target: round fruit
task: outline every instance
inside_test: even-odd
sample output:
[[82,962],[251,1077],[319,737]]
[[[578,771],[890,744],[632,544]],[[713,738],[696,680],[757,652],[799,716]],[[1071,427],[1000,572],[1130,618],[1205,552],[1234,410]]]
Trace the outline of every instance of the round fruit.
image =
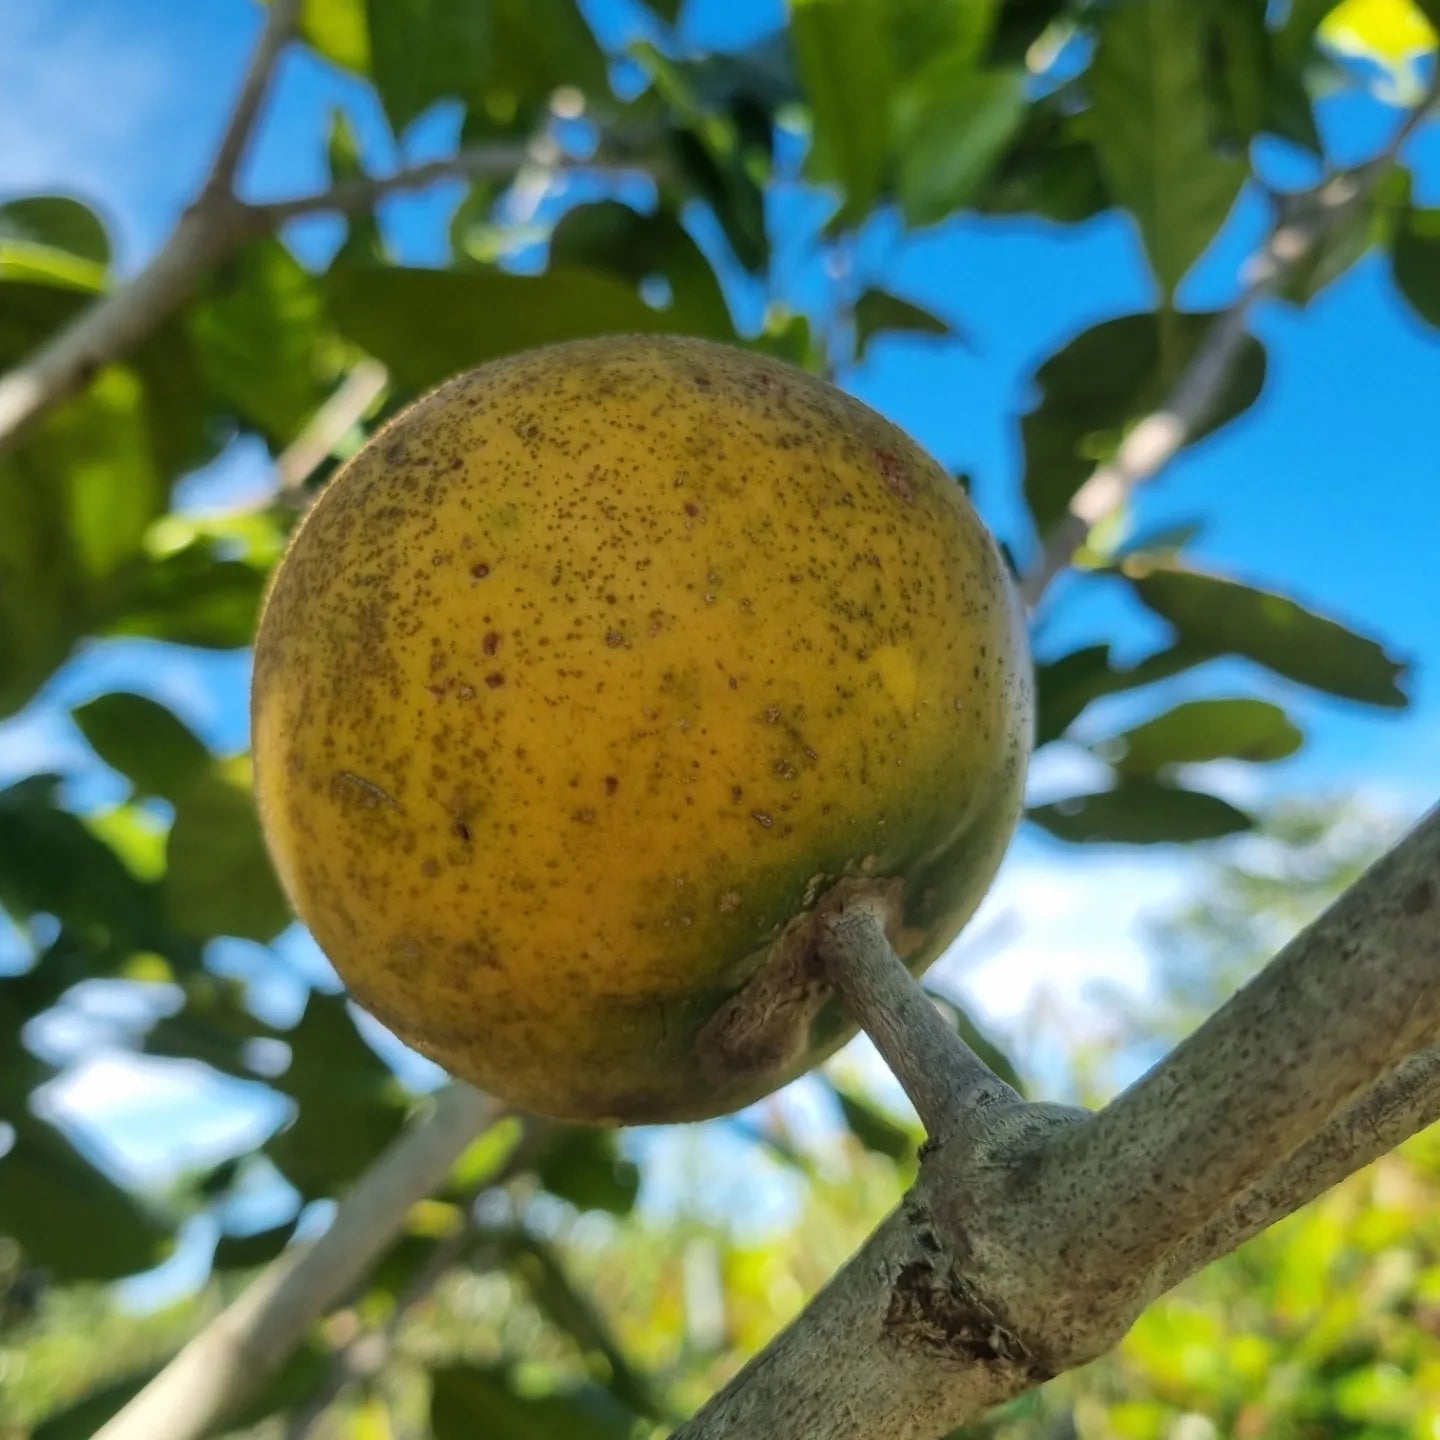
[[818,971],[811,935],[817,910],[859,890],[884,906],[893,944],[917,974],[954,938],[988,887],[1017,821],[1031,733],[1031,682],[1022,615],[998,551],[957,484],[896,427],[829,385],[772,359],[697,340],[625,337],[562,344],[491,364],[447,383],[383,429],[331,482],[297,533],[269,593],[256,647],[253,730],[260,807],[269,848],[293,904],[358,1000],[413,1046],[484,1089],[542,1114],[607,1123],[711,1117],[756,1099],[815,1064],[853,1032]]

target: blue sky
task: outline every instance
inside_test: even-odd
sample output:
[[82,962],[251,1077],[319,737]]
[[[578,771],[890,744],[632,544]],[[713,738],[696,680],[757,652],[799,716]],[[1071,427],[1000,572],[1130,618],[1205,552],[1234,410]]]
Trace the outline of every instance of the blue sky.
[[[1176,464],[1140,499],[1139,526],[1203,518],[1195,558],[1279,589],[1385,639],[1413,663],[1414,706],[1400,717],[1314,696],[1237,664],[1214,666],[1188,683],[1193,693],[1260,692],[1290,704],[1310,739],[1297,758],[1263,770],[1216,766],[1207,780],[1241,799],[1322,791],[1358,795],[1410,819],[1440,796],[1440,456],[1434,439],[1440,339],[1404,311],[1380,259],[1368,259],[1305,312],[1267,305],[1255,319],[1271,361],[1265,393],[1252,412]],[[33,191],[73,193],[99,208],[113,232],[122,273],[131,273],[163,238],[202,177],[258,25],[258,10],[244,0],[70,0],[65,5],[8,5],[0,61],[0,199]],[[1019,430],[1033,368],[1079,329],[1151,302],[1134,230],[1114,214],[1075,228],[965,218],[908,238],[882,222],[856,252],[867,277],[950,318],[964,338],[948,341],[881,340],[846,385],[913,433],[947,465],[971,474],[980,510],[1005,539],[1027,544],[1017,498]],[[1169,852],[1075,851],[1023,833],[976,928],[940,973],[1001,1024],[1030,1025],[1041,992],[1078,1005],[1085,979],[1102,974],[1141,986],[1148,966],[1134,917],[1179,901],[1194,877],[1194,858]],[[90,804],[121,798],[124,787],[97,767],[64,717],[68,707],[107,688],[137,688],[167,701],[222,751],[245,745],[246,659],[117,643],[79,656],[20,719],[0,726],[0,784],[34,768],[59,766],[77,777],[72,792]],[[377,168],[399,159],[366,89],[299,55],[285,62],[243,185],[252,197],[279,197],[322,186],[328,112],[344,107]],[[175,1090],[195,1077],[102,1055],[81,1066],[52,1097],[70,1117],[88,1116],[137,1177],[159,1173]],[[1039,639],[1046,653],[1101,637],[1135,655],[1163,633],[1101,582],[1073,582]],[[1262,207],[1247,199],[1181,295],[1190,306],[1222,306],[1234,293],[1238,265],[1264,232]],[[811,303],[826,280],[802,244],[824,207],[794,188],[775,197],[771,224],[786,237],[785,287],[797,304]],[[692,0],[686,34],[699,43],[756,38],[781,19],[781,0]],[[1376,100],[1352,95],[1322,106],[1322,129],[1342,160],[1360,159],[1382,143],[1397,114]],[[411,263],[434,263],[456,186],[386,206],[393,238]],[[266,979],[256,991],[280,1006],[304,993],[285,974],[326,975],[323,959],[295,937],[278,960],[231,947],[230,963]],[[263,453],[253,444],[227,456],[207,483],[187,487],[197,504],[258,494],[269,481]],[[1083,751],[1054,749],[1035,769],[1036,794],[1057,794],[1094,773]],[[1432,124],[1409,148],[1419,199],[1440,205],[1440,125]],[[443,109],[413,127],[403,158],[421,160],[452,145],[457,117]],[[1277,144],[1261,155],[1268,179],[1284,186],[1314,178],[1299,159]],[[635,11],[620,0],[586,0],[607,39],[632,33]],[[305,258],[322,259],[337,235],[334,223],[317,219],[290,237]],[[1095,733],[1157,705],[1145,695],[1096,708]],[[253,1129],[275,1118],[232,1094],[210,1107]]]

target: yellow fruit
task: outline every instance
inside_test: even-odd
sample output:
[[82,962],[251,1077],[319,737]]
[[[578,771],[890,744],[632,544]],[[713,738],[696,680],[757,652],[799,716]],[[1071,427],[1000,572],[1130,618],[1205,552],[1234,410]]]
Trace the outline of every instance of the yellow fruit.
[[756,1099],[818,1062],[853,1031],[817,975],[808,935],[822,897],[864,888],[885,901],[893,942],[917,974],[954,938],[988,886],[1017,821],[1031,732],[1030,670],[1022,617],[996,547],[955,482],[900,431],[858,402],[788,365],[703,341],[625,337],[563,344],[494,363],[449,382],[390,424],[331,482],[301,527],[275,579],[257,638],[252,727],[262,819],[277,869],[294,905],[359,1001],[419,1050],[483,1088],[542,1114],[598,1121],[648,1122],[714,1116]]

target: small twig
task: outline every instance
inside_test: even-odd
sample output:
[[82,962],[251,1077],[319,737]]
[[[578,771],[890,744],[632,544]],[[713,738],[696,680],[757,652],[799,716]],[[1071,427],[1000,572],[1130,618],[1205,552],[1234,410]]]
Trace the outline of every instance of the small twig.
[[1033,610],[1099,522],[1118,511],[1141,485],[1158,476],[1211,415],[1247,339],[1249,314],[1257,303],[1273,295],[1328,234],[1367,195],[1394,164],[1401,149],[1440,101],[1439,77],[1419,104],[1409,112],[1379,155],[1361,167],[1332,176],[1292,203],[1245,269],[1243,290],[1230,307],[1219,316],[1160,408],[1143,418],[1126,436],[1113,459],[1098,467],[1072,497],[1067,512],[1044,539],[1039,555],[1021,580],[1020,591],[1026,607]]
[[905,1090],[933,1143],[943,1141],[956,1131],[972,1111],[997,1101],[1021,1103],[1019,1095],[989,1069],[945,1020],[890,945],[882,916],[865,903],[836,911],[820,928],[818,946],[829,978],[851,1018],[865,1030]]
[[281,499],[296,504],[303,502],[303,488],[307,480],[334,450],[335,446],[366,413],[388,384],[388,371],[384,365],[372,359],[363,359],[355,366],[336,390],[317,410],[298,437],[283,451],[276,462],[277,486]]
[[1164,1292],[1299,1208],[1440,1119],[1440,1048],[1440,1044],[1412,1055],[1267,1176],[1250,1186],[1168,1257],[1156,1278],[1156,1294]]
[[338,1207],[330,1227],[312,1244],[295,1246],[278,1258],[240,1297],[188,1343],[170,1363],[96,1435],[95,1440],[199,1440],[282,1365],[313,1322],[360,1280],[392,1241],[413,1204],[432,1193],[470,1142],[503,1112],[497,1103],[467,1086],[454,1083],[438,1094],[427,1117],[411,1125],[362,1175]]
[[261,34],[242,82],[240,92],[221,140],[199,203],[207,205],[215,195],[233,199],[235,177],[253,136],[259,112],[281,53],[293,34],[299,18],[301,0],[269,0]]

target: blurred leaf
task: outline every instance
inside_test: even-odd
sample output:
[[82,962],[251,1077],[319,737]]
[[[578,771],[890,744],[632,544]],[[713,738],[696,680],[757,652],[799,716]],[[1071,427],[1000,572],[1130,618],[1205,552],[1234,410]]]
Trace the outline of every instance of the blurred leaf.
[[607,1370],[606,1385],[611,1394],[630,1410],[658,1419],[664,1416],[648,1381],[634,1370],[590,1298],[574,1285],[553,1245],[521,1230],[511,1230],[491,1238],[505,1253],[507,1272],[523,1281],[537,1305],[554,1325],[571,1337],[583,1354],[600,1356]]
[[942,56],[897,91],[894,114],[894,146],[898,159],[898,197],[908,223],[917,227],[934,223],[972,202],[997,166],[1022,125],[1026,111],[1025,76],[1021,70],[981,72]]
[[1347,272],[1373,248],[1391,249],[1409,202],[1409,175],[1401,168],[1392,169],[1327,224],[1319,240],[1299,264],[1291,268],[1278,293],[1294,304],[1308,304],[1314,297]]
[[131,572],[115,591],[111,612],[99,628],[109,634],[138,636],[215,649],[241,648],[252,642],[266,578],[264,571],[242,561],[221,559],[222,547],[203,537]]
[[565,1127],[547,1147],[535,1167],[535,1174],[544,1188],[582,1210],[603,1210],[624,1216],[632,1209],[639,1187],[639,1172],[634,1164],[620,1157],[614,1134],[610,1131],[578,1127]]
[[[1105,321],[1080,334],[1038,368],[1034,381],[1041,394],[1040,404],[1021,421],[1026,457],[1025,493],[1039,533],[1045,534],[1064,513],[1072,497],[1098,464],[1113,457],[1128,428],[1162,403],[1174,379],[1204,341],[1217,317],[1212,312],[1187,312],[1164,320],[1155,314],[1133,314]],[[1230,373],[1212,414],[1197,429],[1190,443],[1209,435],[1252,405],[1263,387],[1266,369],[1265,353],[1259,342],[1250,337]]]
[[195,937],[226,935],[266,942],[291,924],[290,907],[274,876],[250,792],[214,771],[176,797],[175,818],[170,834],[164,890],[170,915],[177,928]]
[[1123,569],[1142,604],[1174,625],[1184,645],[1197,653],[1241,655],[1291,680],[1331,694],[1379,706],[1403,709],[1409,700],[1398,684],[1407,667],[1389,657],[1382,645],[1301,607],[1290,599],[1217,576],[1171,564],[1145,564],[1131,560]]
[[294,1234],[294,1220],[243,1235],[222,1235],[213,1252],[212,1268],[217,1271],[254,1269],[267,1264],[282,1253]]
[[[332,264],[359,265],[388,263],[390,256],[373,209],[352,213],[345,217],[346,237],[332,259]],[[326,149],[332,185],[367,178],[368,173],[362,159],[359,142],[349,116],[338,106],[332,111]]]
[[677,24],[686,0],[643,0],[647,7],[671,25]]
[[551,263],[567,270],[609,270],[636,285],[656,274],[668,280],[673,296],[665,312],[683,325],[687,333],[734,341],[735,333],[727,302],[717,277],[699,247],[674,217],[662,211],[647,217],[616,201],[607,200],[570,209],[559,221],[551,235]]
[[1111,647],[1106,643],[1086,646],[1036,666],[1037,704],[1036,748],[1059,738],[1088,705],[1103,697],[1157,682],[1212,658],[1208,652],[1195,653],[1179,645],[1156,652],[1129,668],[1114,668],[1110,662]]
[[1097,742],[1093,748],[1127,775],[1150,775],[1168,766],[1201,763],[1224,758],[1270,763],[1295,753],[1303,742],[1303,735],[1279,706],[1250,698],[1191,700],[1116,736]]
[[855,226],[867,216],[880,192],[887,156],[887,109],[893,86],[891,37],[888,22],[889,0],[796,0],[791,9],[790,32],[799,71],[812,112],[813,136],[809,159],[811,173],[819,183],[837,185],[842,199],[839,223]]
[[1109,208],[1112,202],[1093,149],[1074,110],[1064,103],[1063,91],[1031,103],[1019,131],[974,201],[983,213],[1036,216],[1062,223],[1075,223],[1091,218]]
[[135,693],[111,692],[76,708],[72,713],[80,730],[103,761],[132,781],[138,793],[175,799],[191,787],[209,768],[211,756],[201,741],[166,707]]
[[0,905],[18,918],[39,912],[54,915],[67,926],[97,932],[110,944],[136,950],[164,948],[155,888],[137,881],[115,854],[74,815],[56,807],[53,793],[58,776],[32,776],[0,792]]
[[885,1156],[898,1164],[912,1165],[915,1161],[919,1138],[909,1130],[893,1120],[868,1098],[856,1092],[834,1086],[835,1094],[848,1129],[866,1149]]
[[111,1418],[153,1379],[160,1367],[156,1366],[105,1385],[86,1394],[78,1400],[52,1413],[30,1433],[29,1440],[91,1440]]
[[243,419],[280,444],[291,441],[327,396],[328,379],[322,353],[327,327],[322,300],[314,281],[277,238],[250,243],[213,275],[205,293],[187,309],[189,328],[207,384]]
[[1436,31],[1421,8],[1408,0],[1340,0],[1320,22],[1319,33],[1324,41],[1345,53],[1370,56],[1397,72],[1417,56],[1433,49],[1436,44]]
[[0,1158],[0,1232],[15,1237],[32,1262],[50,1271],[57,1280],[112,1279],[147,1269],[158,1260],[163,1232],[132,1197],[81,1156],[58,1130],[22,1111],[6,1116],[16,1132],[12,1148]]
[[293,1351],[280,1369],[247,1398],[225,1421],[230,1433],[253,1432],[276,1415],[296,1408],[315,1394],[331,1372],[334,1361],[333,1352],[311,1339]]
[[1199,7],[1194,0],[1148,0],[1114,6],[1100,23],[1098,47],[1089,72],[1093,106],[1093,138],[1102,171],[1116,200],[1131,212],[1141,232],[1148,257],[1167,303],[1186,273],[1212,241],[1228,215],[1245,177],[1245,164],[1217,153],[1213,138],[1215,118],[1205,90]]
[[1059,839],[1074,843],[1187,843],[1222,837],[1252,827],[1253,818],[1218,797],[1148,779],[1126,778],[1110,791],[1072,797],[1062,801],[1026,810],[1026,817]]
[[882,289],[871,288],[864,291],[855,302],[854,313],[857,359],[863,359],[870,342],[878,332],[897,331],[944,336],[954,333],[948,323],[930,312]]
[[292,1049],[292,1064],[272,1085],[296,1101],[299,1108],[294,1122],[268,1142],[266,1149],[282,1172],[306,1198],[335,1195],[358,1176],[402,1128],[406,1113],[403,1093],[386,1065],[362,1038],[342,996],[311,992],[301,1022],[283,1035]]
[[369,71],[390,124],[397,134],[435,102],[443,98],[469,96],[487,70],[492,40],[488,0],[370,0],[363,5],[368,29]]
[[493,39],[489,72],[485,76],[484,105],[491,118],[503,122],[532,123],[553,91],[567,85],[587,94],[607,92],[605,60],[575,0],[488,0]]
[[1309,48],[1320,22],[1335,6],[1338,0],[1290,0],[1285,20],[1278,33],[1278,42],[1284,54],[1289,58],[1299,57]]
[[366,73],[371,62],[365,0],[302,0],[300,16],[300,30],[306,41],[321,54],[343,68],[359,74]]
[[976,66],[984,56],[1002,6],[1001,0],[966,0],[962,3],[937,3],[933,0],[886,0],[897,75],[907,77],[943,54],[957,65]]
[[1433,327],[1440,328],[1440,209],[1412,208],[1406,210],[1394,238],[1391,260],[1395,282],[1416,313]]
[[1200,0],[1201,50],[1204,78],[1218,124],[1216,138],[1227,153],[1243,156],[1250,141],[1265,128],[1270,64],[1270,39],[1264,7],[1249,0]]
[[497,270],[335,269],[324,280],[334,317],[348,335],[383,363],[410,390],[425,390],[456,373],[502,355],[561,340],[614,333],[684,331],[684,318],[649,308],[628,285],[598,272],[557,267],[539,276],[516,275]]
[[18,198],[0,205],[0,275],[25,275],[36,279],[47,273],[56,281],[95,289],[102,285],[110,258],[110,242],[103,223],[93,211],[77,200],[64,195],[32,195]]
[[430,1422],[434,1440],[474,1440],[478,1435],[490,1440],[630,1440],[634,1436],[635,1416],[605,1390],[593,1385],[556,1388],[548,1393],[531,1396],[516,1393],[504,1371],[455,1366],[433,1371]]

